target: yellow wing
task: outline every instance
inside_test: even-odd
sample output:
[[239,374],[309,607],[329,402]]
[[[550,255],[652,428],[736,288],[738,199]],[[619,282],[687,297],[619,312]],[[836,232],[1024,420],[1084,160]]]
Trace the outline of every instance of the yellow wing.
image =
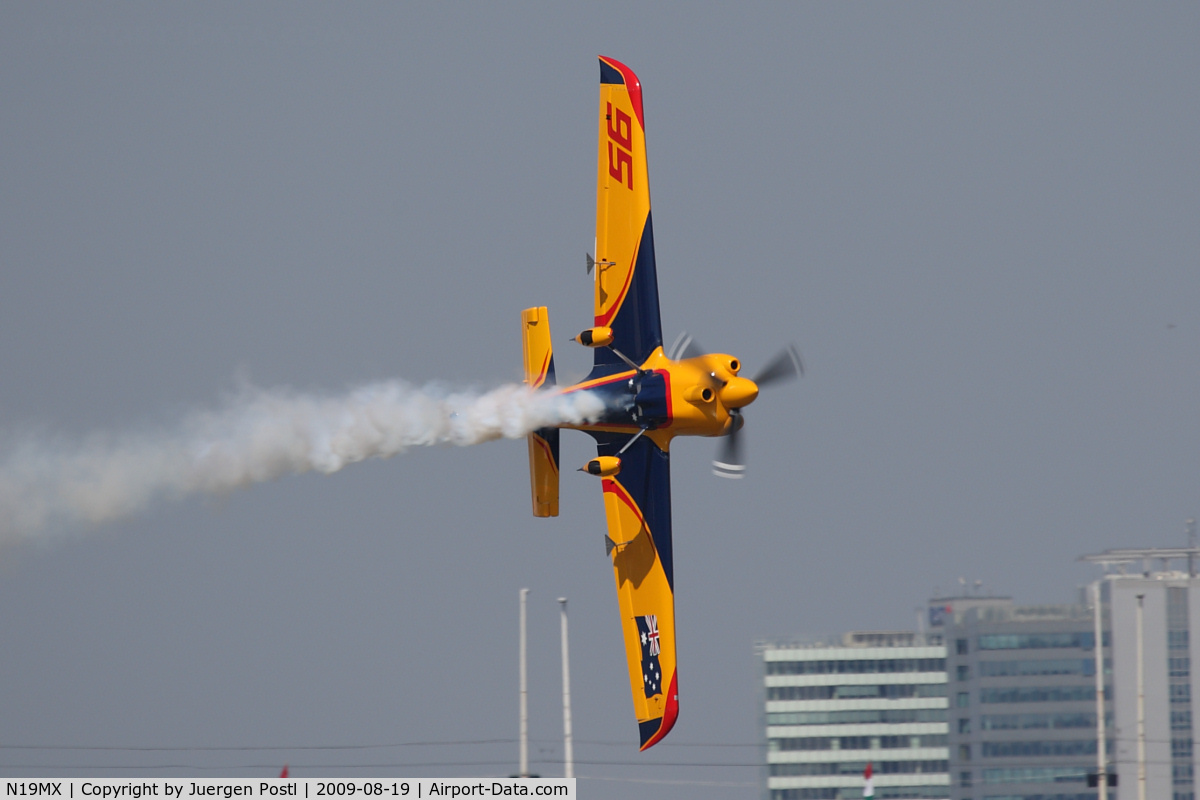
[[[612,558],[634,708],[638,722],[642,751],[660,741],[671,729],[678,716],[678,696],[671,529],[669,454],[644,435],[622,454],[619,475],[604,480],[603,488],[608,532],[607,547]],[[627,434],[595,434],[600,455],[613,455],[629,440]]]
[[[620,456],[620,473],[604,480],[603,488],[608,530],[607,549],[612,558],[633,703],[643,750],[660,741],[673,727],[678,713],[670,501],[669,453],[645,435],[630,444],[630,434],[593,432],[600,456]],[[615,59],[600,57],[595,288],[595,324],[613,329],[611,347],[595,347],[593,378],[626,371],[627,366],[613,348],[640,365],[661,349],[662,341],[647,171],[645,132],[641,84],[634,72]]]
[[[598,131],[595,303],[595,325],[611,327],[614,335],[613,346],[640,365],[662,343],[648,180],[641,83],[631,69],[613,59],[600,57],[601,74]],[[595,364],[625,365],[608,348],[595,349]]]

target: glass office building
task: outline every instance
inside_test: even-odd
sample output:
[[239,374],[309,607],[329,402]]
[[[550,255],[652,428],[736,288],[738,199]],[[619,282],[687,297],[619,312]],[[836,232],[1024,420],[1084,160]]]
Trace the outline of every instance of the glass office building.
[[[866,763],[873,763],[875,797],[963,800],[1099,800],[1099,775],[1112,776],[1106,800],[1200,800],[1197,796],[1197,710],[1192,699],[1200,693],[1200,614],[1200,547],[1123,549],[1080,558],[1105,570],[1091,587],[1082,587],[1076,604],[1016,605],[1010,597],[961,596],[932,599],[928,606],[929,632],[857,632],[834,639],[762,644],[768,800],[826,800],[862,798]],[[1098,615],[1092,592],[1100,597]]]
[[[1200,655],[1191,627],[1200,617],[1200,578],[1195,574],[1200,548],[1114,550],[1080,559],[1106,569],[1099,581],[1101,642],[1096,643],[1096,611],[1089,586],[1083,588],[1078,604],[1017,606],[1006,598],[954,598],[932,601],[930,618],[946,641],[949,712],[950,797],[954,800],[1097,800],[1100,757],[1115,780],[1107,797],[1195,800],[1196,738],[1192,698],[1200,688],[1191,666]],[[1101,757],[1098,724],[1104,714],[1104,751]],[[1103,688],[1097,698],[1097,671]]]
[[951,787],[950,796],[954,800],[1097,800],[1097,790],[1088,790],[1088,775],[1097,769],[1095,636],[1092,608],[1086,604],[1017,606],[1006,600],[967,608],[944,616],[950,708],[949,730]]
[[853,632],[834,639],[760,645],[764,675],[767,746],[767,797],[771,800],[826,800],[862,798],[865,765],[873,763],[875,798],[925,798],[939,800],[948,797],[948,772],[946,652],[940,636],[908,632]]

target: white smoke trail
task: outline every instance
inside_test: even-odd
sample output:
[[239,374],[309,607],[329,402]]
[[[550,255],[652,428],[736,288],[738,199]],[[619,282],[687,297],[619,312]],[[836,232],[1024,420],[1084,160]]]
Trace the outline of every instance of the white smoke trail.
[[536,392],[523,385],[506,385],[485,393],[450,393],[434,387],[415,388],[397,380],[362,386],[338,397],[304,395],[282,390],[244,390],[218,411],[192,414],[170,432],[93,436],[78,444],[27,440],[0,458],[0,542],[35,536],[44,531],[123,518],[140,512],[156,500],[181,498],[195,493],[218,493],[313,470],[328,474],[358,460],[392,457],[413,446],[444,444],[464,446],[500,438],[519,438],[538,428],[597,419],[604,403],[591,393]]

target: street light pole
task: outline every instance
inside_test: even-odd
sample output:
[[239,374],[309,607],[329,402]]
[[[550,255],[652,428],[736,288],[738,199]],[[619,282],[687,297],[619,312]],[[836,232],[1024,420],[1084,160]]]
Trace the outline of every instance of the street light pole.
[[573,747],[570,693],[569,656],[568,633],[567,604],[567,598],[558,598],[561,611],[561,639],[562,661],[563,707],[564,743],[564,778],[573,778]]
[[1146,800],[1145,706],[1144,700],[1143,629],[1144,601],[1144,594],[1137,594],[1136,624],[1136,651],[1137,665],[1136,669],[1137,691],[1137,748],[1138,770],[1138,800]]
[[526,620],[526,599],[529,589],[523,587],[520,591],[519,657],[519,690],[520,694],[519,709],[519,777],[529,777],[528,756],[528,728],[527,695]]
[[1100,580],[1098,579],[1091,584],[1094,610],[1095,666],[1095,682],[1097,717],[1097,751],[1099,800],[1108,800],[1108,779],[1106,745],[1106,727],[1104,693],[1104,663],[1102,645],[1103,641],[1102,632]]

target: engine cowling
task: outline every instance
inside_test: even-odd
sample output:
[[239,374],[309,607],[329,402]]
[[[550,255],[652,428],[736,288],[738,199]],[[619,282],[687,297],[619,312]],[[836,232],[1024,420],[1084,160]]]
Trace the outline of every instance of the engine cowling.
[[732,377],[720,390],[720,397],[723,405],[729,408],[741,408],[751,403],[757,398],[759,391],[758,386],[751,380],[739,377]]

